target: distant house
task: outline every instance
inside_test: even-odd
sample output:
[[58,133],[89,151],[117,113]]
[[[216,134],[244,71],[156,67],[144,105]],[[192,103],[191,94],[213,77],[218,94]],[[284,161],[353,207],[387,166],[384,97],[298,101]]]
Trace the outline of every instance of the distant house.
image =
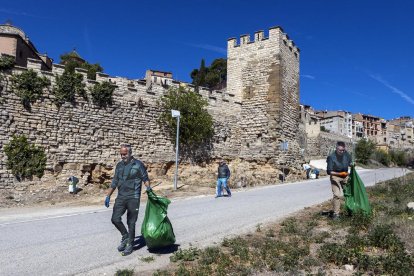
[[363,124],[363,122],[358,120],[355,116],[356,115],[352,115],[352,137],[355,139],[360,139],[365,137],[364,129]]
[[307,136],[310,137],[316,137],[319,135],[320,131],[320,117],[316,116],[312,107],[308,105],[300,105],[300,111],[301,121],[304,127]]
[[358,113],[353,116],[355,120],[362,122],[364,130],[364,137],[368,138],[377,136],[378,135],[382,134],[383,130],[382,131],[381,125],[383,121],[380,117],[364,114]]
[[395,119],[389,120],[387,124],[387,133],[386,131],[387,142],[391,148],[410,148],[414,147],[414,122],[413,124],[414,119],[409,117],[401,117]]
[[320,119],[320,125],[330,132],[342,135],[352,138],[352,116],[350,112],[339,110],[341,111],[315,111],[315,113]]
[[53,60],[45,54],[40,54],[37,50],[33,44],[22,30],[16,27],[11,25],[9,22],[5,24],[0,24],[0,54],[14,57],[16,65],[24,67],[28,66],[27,65],[27,59],[29,58],[37,60],[41,63],[41,70],[51,70],[52,66]]
[[147,70],[146,73],[145,77],[147,85],[148,86],[152,84],[156,84],[164,86],[168,86],[172,84],[173,80],[173,76],[171,72],[167,72],[154,70]]

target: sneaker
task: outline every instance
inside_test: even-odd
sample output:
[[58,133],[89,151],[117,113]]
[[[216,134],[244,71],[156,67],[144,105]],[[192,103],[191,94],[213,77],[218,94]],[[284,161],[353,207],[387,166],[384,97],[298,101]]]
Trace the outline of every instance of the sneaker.
[[128,234],[127,234],[123,236],[119,245],[117,248],[119,252],[120,252],[124,251],[127,245],[128,241]]
[[335,214],[335,212],[332,216],[332,220],[339,220],[340,218],[339,214]]
[[223,197],[221,195],[215,195],[215,198]]
[[128,242],[126,245],[125,249],[122,251],[121,255],[124,256],[130,255],[133,251],[133,244],[132,242]]

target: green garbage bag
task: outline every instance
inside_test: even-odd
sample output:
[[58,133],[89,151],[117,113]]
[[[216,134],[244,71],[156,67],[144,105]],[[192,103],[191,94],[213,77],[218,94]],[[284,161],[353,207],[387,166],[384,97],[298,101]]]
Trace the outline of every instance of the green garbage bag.
[[146,242],[147,247],[151,249],[163,247],[171,245],[175,243],[175,236],[172,225],[170,221],[167,216],[167,211],[168,205],[172,202],[168,199],[163,197],[158,196],[151,190],[146,192],[148,196],[148,200],[146,205],[145,216],[141,228],[141,233],[144,238]]
[[345,204],[347,211],[351,213],[361,212],[367,215],[371,214],[371,208],[366,191],[365,186],[363,182],[356,171],[354,166],[352,166],[350,176],[347,185],[345,185],[344,190]]

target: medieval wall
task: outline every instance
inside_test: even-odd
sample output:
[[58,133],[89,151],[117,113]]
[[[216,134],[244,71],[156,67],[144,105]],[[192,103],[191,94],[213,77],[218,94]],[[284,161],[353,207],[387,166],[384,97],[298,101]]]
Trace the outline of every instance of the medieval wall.
[[[94,166],[112,166],[119,158],[118,154],[120,143],[131,143],[136,156],[148,164],[165,164],[175,160],[175,149],[169,138],[165,136],[156,121],[160,113],[157,102],[166,90],[161,86],[153,85],[150,90],[143,83],[123,78],[112,78],[104,74],[97,74],[97,82],[109,80],[116,85],[113,98],[113,104],[106,108],[100,108],[80,97],[76,98],[76,104],[65,103],[59,109],[53,102],[53,96],[49,91],[45,91],[42,99],[31,105],[31,111],[26,110],[21,103],[20,99],[11,90],[10,80],[1,93],[2,99],[0,117],[0,149],[10,141],[12,136],[23,134],[28,137],[31,142],[44,148],[47,155],[47,175],[59,173],[63,168],[70,168],[78,172],[83,177],[83,181],[87,181]],[[239,105],[234,103],[231,96],[224,92],[213,92],[201,89],[200,94],[210,101],[208,110],[214,116],[217,131],[211,152],[212,157],[217,156],[237,156],[237,121],[236,117],[239,113]],[[16,182],[12,174],[5,167],[6,157],[0,150],[0,188],[12,188]],[[28,67],[49,78],[53,85],[55,81],[55,75],[60,75],[65,68],[60,65],[54,65],[52,72],[40,71],[41,63],[36,60],[29,59]],[[91,80],[86,80],[86,71],[78,70],[83,76],[88,88],[96,82]],[[12,74],[17,74],[28,68],[16,67]]]
[[[226,158],[240,169],[232,177],[243,185],[251,183],[277,183],[281,172],[289,177],[300,173],[303,156],[300,146],[299,131],[299,50],[280,27],[270,28],[268,38],[263,31],[254,33],[255,41],[250,43],[250,36],[242,35],[239,46],[236,39],[229,39],[228,44],[228,84],[227,91],[210,91],[202,88],[198,93],[209,102],[208,110],[215,122],[215,133],[209,153],[212,158]],[[25,134],[31,142],[44,148],[48,157],[47,170],[44,179],[62,176],[62,182],[66,176],[63,172],[70,170],[77,173],[82,179],[83,183],[87,182],[97,167],[102,167],[110,169],[119,158],[118,153],[119,145],[126,142],[131,144],[137,157],[144,161],[147,165],[164,169],[172,164],[175,158],[175,150],[172,143],[155,122],[160,113],[157,102],[167,89],[155,84],[147,86],[145,82],[110,76],[98,72],[96,82],[109,80],[116,85],[113,105],[106,108],[100,108],[81,98],[77,98],[76,105],[66,103],[58,108],[53,103],[53,96],[49,91],[45,91],[42,99],[32,105],[31,112],[25,109],[18,98],[11,90],[10,83],[3,88],[0,118],[0,148],[10,141],[13,134]],[[27,68],[17,67],[13,70],[13,75],[30,68],[49,78],[53,86],[56,75],[63,74],[64,66],[54,64],[51,72],[42,71],[40,61],[29,58]],[[0,150],[0,188],[15,188],[17,182],[5,166],[6,156]],[[83,74],[86,85],[90,88],[96,81],[86,80],[86,70],[78,69],[79,73]],[[281,147],[282,141],[287,146],[285,151]]]
[[[279,26],[269,30],[269,36],[265,38],[264,31],[255,32],[254,41],[250,41],[250,35],[241,35],[239,45],[236,39],[232,38],[228,40],[228,49],[227,78],[228,82],[227,91],[235,95],[235,99],[242,103],[240,127],[241,133],[241,145],[240,154],[244,159],[265,160],[280,165],[295,166],[300,158],[300,149],[297,138],[299,119],[299,50]],[[287,151],[282,151],[280,147],[282,142],[287,142]]]

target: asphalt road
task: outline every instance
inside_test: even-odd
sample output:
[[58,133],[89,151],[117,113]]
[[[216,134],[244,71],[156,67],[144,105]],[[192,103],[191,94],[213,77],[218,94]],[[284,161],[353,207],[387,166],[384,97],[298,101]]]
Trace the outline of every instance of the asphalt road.
[[[132,268],[145,274],[145,271],[160,267],[168,263],[168,254],[151,254],[146,247],[138,248],[131,256],[122,257],[115,249],[121,237],[110,221],[112,209],[96,206],[65,209],[38,209],[23,211],[19,209],[0,210],[0,275],[108,275],[112,275],[117,269]],[[201,247],[218,243],[225,237],[245,233],[253,229],[259,224],[278,220],[296,211],[326,201],[332,197],[328,178],[320,179],[234,191],[231,199],[226,197],[215,199],[213,195],[174,200],[170,206],[168,215],[173,225],[178,245],[185,248],[191,246]],[[359,172],[366,186],[370,186],[380,181],[403,175],[402,169],[387,168],[375,170],[363,170]],[[136,234],[139,234],[145,207],[141,205]],[[147,256],[153,256],[155,261],[148,263],[141,259]]]

